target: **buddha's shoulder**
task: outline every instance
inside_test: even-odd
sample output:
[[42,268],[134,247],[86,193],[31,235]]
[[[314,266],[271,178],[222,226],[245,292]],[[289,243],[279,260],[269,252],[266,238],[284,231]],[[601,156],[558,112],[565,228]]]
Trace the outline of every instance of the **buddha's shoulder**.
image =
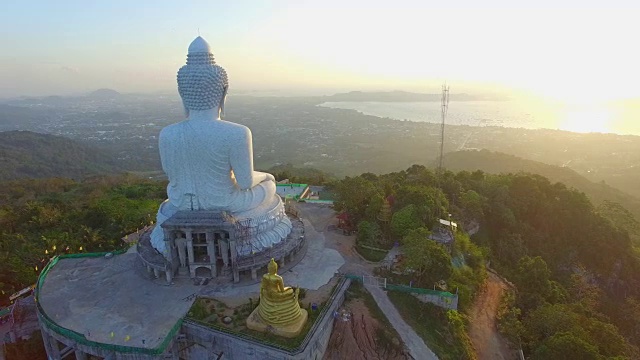
[[250,129],[247,127],[243,125],[236,123],[223,120],[219,120],[218,125],[231,131],[231,132],[244,135],[245,134],[251,134]]
[[[251,137],[251,133],[250,129],[243,125],[231,122],[218,120],[219,121],[203,122],[197,124],[198,131],[206,132],[224,133],[226,137],[241,138]],[[180,122],[167,126],[160,131],[160,139],[166,139],[176,137],[188,128],[188,119]],[[192,129],[194,125],[190,123],[190,128]]]
[[171,137],[171,136],[176,134],[180,131],[183,126],[184,121],[182,121],[177,123],[169,125],[163,128],[160,132],[160,137],[162,138]]

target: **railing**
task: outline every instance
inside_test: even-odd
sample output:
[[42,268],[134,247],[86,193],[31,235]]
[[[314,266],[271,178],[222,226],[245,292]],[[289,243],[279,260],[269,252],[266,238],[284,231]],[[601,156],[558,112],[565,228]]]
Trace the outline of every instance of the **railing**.
[[301,193],[297,195],[293,195],[289,194],[290,195],[285,195],[286,198],[292,198],[297,201],[302,197],[303,197],[308,190],[308,184],[276,184],[276,187],[280,187],[285,188],[285,187],[294,188],[300,188],[300,187],[304,188],[302,192]]
[[[89,253],[60,255],[53,258],[45,267],[40,274],[37,281],[35,290],[36,306],[40,319],[46,326],[49,329],[64,337],[83,345],[123,353],[127,353],[153,355],[158,355],[163,354],[173,338],[180,329],[183,319],[178,320],[158,347],[152,349],[101,343],[89,340],[82,334],[72,330],[62,327],[49,317],[42,307],[40,299],[40,290],[49,272],[57,263],[61,259],[69,258],[98,257],[104,257],[108,252],[101,253]],[[112,254],[117,255],[123,254],[126,250],[113,251]]]
[[[383,287],[388,290],[398,291],[417,294],[423,294],[439,296],[449,298],[456,298],[458,295],[447,292],[429,289],[412,287],[404,285],[400,285],[388,284],[385,279],[384,285]],[[353,275],[349,274],[344,276],[353,280],[358,281],[364,284],[367,278],[374,278],[370,276]],[[377,284],[368,283],[372,285],[376,285]]]

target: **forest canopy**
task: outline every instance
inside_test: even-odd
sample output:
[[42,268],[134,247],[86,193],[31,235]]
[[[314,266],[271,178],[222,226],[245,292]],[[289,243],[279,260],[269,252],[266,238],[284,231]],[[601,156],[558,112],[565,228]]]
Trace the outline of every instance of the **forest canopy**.
[[158,205],[165,197],[164,183],[145,180],[131,176],[96,177],[80,182],[59,178],[14,181],[2,183],[0,187],[0,289],[2,302],[6,303],[12,293],[35,282],[39,272],[55,254],[112,251],[126,246],[121,237],[143,228],[154,221]]
[[[360,229],[376,229],[389,239],[387,243],[399,242],[409,249],[408,254],[414,278],[424,279],[423,287],[438,278],[446,277],[449,285],[466,286],[467,295],[461,290],[461,304],[478,289],[473,279],[482,279],[478,262],[486,258],[494,269],[515,284],[516,290],[506,298],[501,315],[501,329],[517,347],[521,346],[527,356],[536,359],[554,358],[561,353],[576,359],[639,358],[640,332],[640,259],[630,237],[636,234],[639,225],[632,214],[618,203],[606,202],[595,208],[585,194],[560,183],[552,183],[545,177],[525,173],[492,175],[479,171],[445,172],[439,177],[426,167],[415,165],[407,170],[383,175],[366,174],[337,181],[331,186],[336,195],[335,210],[348,213]],[[427,240],[429,230],[437,226],[437,218],[446,218],[450,215],[463,227],[468,229],[480,224],[480,231],[464,246],[464,235],[458,235],[449,260],[456,264],[456,258],[461,256],[472,272],[456,266],[452,269],[440,264],[446,255],[432,242]],[[392,203],[392,220],[388,233],[374,215],[380,208],[378,198],[390,199]],[[372,237],[358,235],[359,242]]]

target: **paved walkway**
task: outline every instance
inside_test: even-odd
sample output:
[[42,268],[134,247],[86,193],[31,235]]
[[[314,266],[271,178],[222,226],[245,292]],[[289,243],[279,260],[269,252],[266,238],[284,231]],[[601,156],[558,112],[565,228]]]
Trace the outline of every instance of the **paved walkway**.
[[381,288],[367,285],[366,288],[371,294],[375,300],[378,306],[385,314],[400,336],[408,349],[411,356],[417,360],[437,360],[438,358],[427,346],[424,342],[404,320],[389,299],[386,293]]
[[[316,231],[324,235],[326,247],[336,249],[346,261],[340,269],[340,273],[356,275],[372,275],[372,269],[380,264],[370,263],[363,260],[352,250],[356,240],[354,236],[345,236],[338,232],[328,230],[328,225],[335,222],[335,213],[333,209],[327,206],[320,206],[313,204],[298,203],[298,208],[307,220],[307,217]],[[426,346],[424,342],[402,318],[383,290],[378,287],[372,287],[366,286],[380,308],[386,315],[389,321],[393,325],[408,349],[411,356],[416,360],[438,360],[437,356]],[[390,262],[399,251],[399,247],[394,247],[387,256]]]

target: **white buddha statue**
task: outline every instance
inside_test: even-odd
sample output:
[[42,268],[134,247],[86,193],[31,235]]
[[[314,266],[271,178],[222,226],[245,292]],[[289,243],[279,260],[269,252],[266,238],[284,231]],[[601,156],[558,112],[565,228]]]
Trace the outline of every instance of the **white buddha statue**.
[[162,167],[169,180],[167,191],[168,198],[159,208],[156,225],[151,235],[152,245],[163,255],[168,256],[163,233],[160,225],[179,210],[217,210],[229,213],[239,220],[247,220],[253,229],[251,243],[238,248],[238,254],[243,255],[269,247],[285,238],[290,232],[291,224],[284,212],[282,201],[276,193],[275,179],[271,174],[254,171],[251,131],[246,126],[222,120],[228,87],[227,72],[215,62],[208,43],[201,37],[197,37],[189,46],[186,65],[179,70],[177,76],[178,90],[182,100],[187,118],[183,121],[166,127],[160,133],[159,148]]

